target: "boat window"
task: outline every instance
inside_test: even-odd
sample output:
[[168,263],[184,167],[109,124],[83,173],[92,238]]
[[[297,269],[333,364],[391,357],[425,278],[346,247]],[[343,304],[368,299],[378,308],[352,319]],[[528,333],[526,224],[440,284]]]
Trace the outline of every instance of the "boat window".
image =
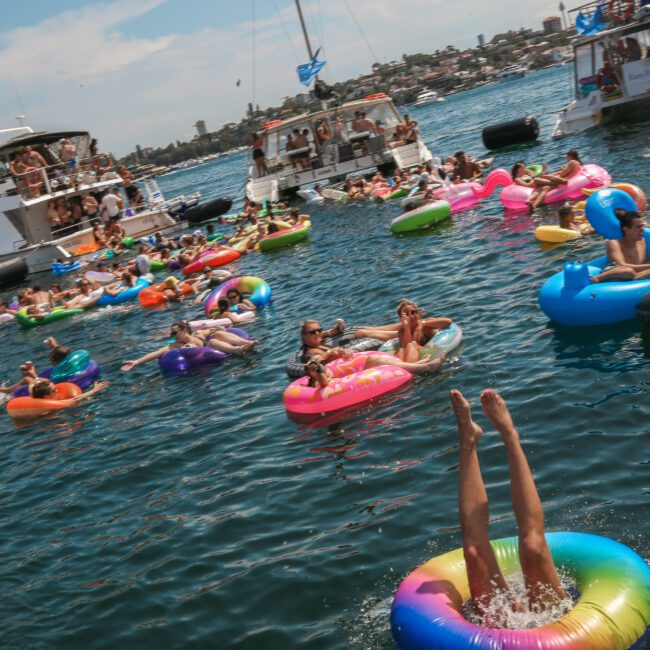
[[596,75],[596,69],[594,68],[593,49],[593,44],[589,43],[575,49],[575,58],[576,90],[579,95],[585,95],[595,89]]

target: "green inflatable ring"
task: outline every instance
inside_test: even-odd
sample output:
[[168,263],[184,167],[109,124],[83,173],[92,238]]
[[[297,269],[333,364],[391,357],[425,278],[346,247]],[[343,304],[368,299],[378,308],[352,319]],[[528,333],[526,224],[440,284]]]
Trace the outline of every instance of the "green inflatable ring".
[[122,239],[122,246],[127,249],[131,249],[135,243],[135,241],[133,237],[127,236]]
[[91,358],[89,352],[85,350],[78,350],[71,353],[67,356],[52,369],[51,377],[53,382],[65,381],[67,377],[77,375],[87,368]]
[[532,165],[527,165],[526,168],[532,171],[534,175],[534,177],[538,177],[542,174],[544,170],[543,165],[535,164],[530,164]]
[[405,188],[400,187],[389,194],[388,194],[386,198],[390,200],[390,199],[394,199],[406,197],[409,194],[410,190]]
[[35,319],[27,315],[27,308],[23,308],[16,313],[16,320],[22,328],[27,329],[57,321],[84,312],[83,308],[66,309],[61,307],[57,307],[41,319]]
[[150,261],[150,272],[154,273],[162,270],[166,268],[167,264],[167,263],[157,259],[154,259]]

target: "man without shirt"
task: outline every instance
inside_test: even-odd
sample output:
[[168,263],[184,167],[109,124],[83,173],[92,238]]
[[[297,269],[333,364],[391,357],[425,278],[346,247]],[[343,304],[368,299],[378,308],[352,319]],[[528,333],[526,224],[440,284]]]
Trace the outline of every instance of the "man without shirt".
[[607,240],[606,247],[609,264],[615,266],[591,278],[592,282],[637,280],[650,277],[650,263],[646,243],[644,237],[644,231],[645,223],[637,212],[617,208],[614,212],[620,223],[623,237],[617,240]]

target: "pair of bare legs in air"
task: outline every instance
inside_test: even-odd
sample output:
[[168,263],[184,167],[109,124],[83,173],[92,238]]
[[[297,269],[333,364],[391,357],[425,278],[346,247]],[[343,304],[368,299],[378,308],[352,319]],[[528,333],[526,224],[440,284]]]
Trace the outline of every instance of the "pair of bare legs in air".
[[[505,402],[494,390],[485,390],[481,395],[482,409],[499,433],[506,449],[510,473],[512,503],[518,529],[520,563],[530,608],[543,609],[566,597],[545,539],[544,515],[533,477],[520,442],[519,436]],[[481,473],[477,450],[483,431],[473,420],[469,403],[458,390],[451,390],[450,395],[458,426],[460,450],[459,507],[464,554],[472,599],[479,613],[484,613],[497,593],[507,591],[508,587],[496,560],[494,552],[489,542],[489,511],[488,500]]]

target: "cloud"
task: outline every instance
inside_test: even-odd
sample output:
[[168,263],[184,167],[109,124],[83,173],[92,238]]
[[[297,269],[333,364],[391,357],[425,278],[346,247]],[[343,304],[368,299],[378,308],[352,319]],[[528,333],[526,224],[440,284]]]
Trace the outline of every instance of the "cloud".
[[[192,138],[194,121],[204,118],[210,131],[242,117],[250,100],[263,106],[279,105],[283,96],[303,92],[294,68],[308,59],[293,3],[253,25],[249,20],[225,29],[212,25],[191,34],[166,34],[151,38],[127,37],[119,28],[163,4],[166,0],[118,0],[62,12],[37,24],[0,34],[0,70],[11,72],[33,128],[88,128],[100,141],[100,147],[123,155],[136,145],[165,146],[169,141]],[[541,27],[539,16],[554,12],[555,0],[531,0],[523,8],[518,0],[468,0],[452,3],[448,0],[410,0],[407,12],[395,5],[394,0],[355,0],[350,3],[368,41],[382,61],[398,58],[404,53],[430,52],[450,44],[472,45],[481,31],[489,38],[494,34],[524,25]],[[327,62],[323,76],[330,82],[344,80],[369,70],[374,59],[343,3],[338,1],[303,3],[314,49],[322,44]],[[0,75],[0,127],[9,126],[16,111],[13,91]],[[180,20],[185,4],[169,0],[170,7],[178,6]],[[253,28],[255,32],[255,49],[253,53]]]

